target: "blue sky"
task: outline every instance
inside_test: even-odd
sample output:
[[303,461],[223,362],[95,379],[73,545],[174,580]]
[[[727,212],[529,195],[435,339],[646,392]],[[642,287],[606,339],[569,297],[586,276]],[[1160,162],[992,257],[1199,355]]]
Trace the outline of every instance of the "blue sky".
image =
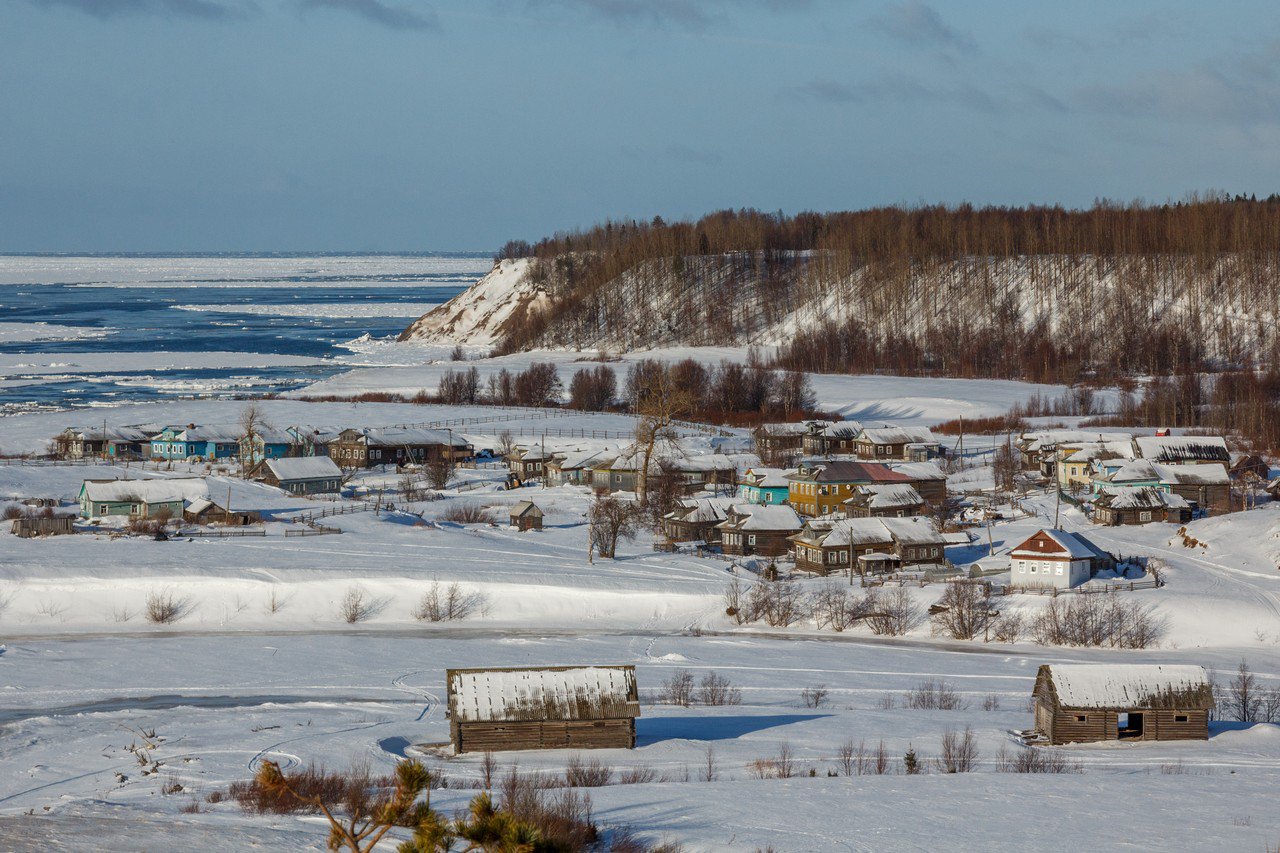
[[779,0],[0,0],[0,251],[76,251],[492,249],[511,237],[528,239],[612,217],[692,216],[723,207],[824,211],[920,201],[1088,205],[1096,197],[1161,200],[1208,189],[1264,194],[1280,191],[1280,19],[1272,2],[1146,2]]

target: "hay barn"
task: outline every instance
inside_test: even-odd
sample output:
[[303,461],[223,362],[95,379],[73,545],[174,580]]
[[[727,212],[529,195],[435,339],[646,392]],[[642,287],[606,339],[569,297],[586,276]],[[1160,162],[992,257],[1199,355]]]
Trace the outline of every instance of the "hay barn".
[[1208,715],[1214,703],[1211,680],[1203,667],[1191,665],[1139,665],[1042,665],[1039,669],[1033,694],[1035,729],[1052,744],[1122,740],[1149,740],[1208,739]]
[[453,669],[447,670],[447,696],[451,740],[456,753],[536,749],[635,748],[635,719],[640,713],[634,665],[612,666],[573,666],[542,668]]

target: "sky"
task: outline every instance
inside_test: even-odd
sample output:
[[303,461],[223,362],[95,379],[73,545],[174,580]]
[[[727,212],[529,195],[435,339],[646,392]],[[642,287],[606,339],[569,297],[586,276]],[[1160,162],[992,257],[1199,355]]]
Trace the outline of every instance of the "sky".
[[532,239],[610,219],[691,217],[733,206],[792,212],[924,203],[1089,205],[1097,198],[1161,201],[1204,190],[1266,194],[1280,191],[1280,20],[1273,1],[1091,0],[379,0],[0,0],[0,251],[292,251],[493,250],[509,239]]

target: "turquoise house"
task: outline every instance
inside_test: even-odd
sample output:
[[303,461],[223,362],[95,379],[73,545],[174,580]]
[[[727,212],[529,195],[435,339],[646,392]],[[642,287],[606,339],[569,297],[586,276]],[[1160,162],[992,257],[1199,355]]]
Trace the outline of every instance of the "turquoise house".
[[783,504],[787,502],[789,491],[789,481],[786,476],[787,472],[782,469],[758,467],[748,469],[739,481],[738,497],[745,502],[763,505]]
[[1094,496],[1100,495],[1103,489],[1138,488],[1152,487],[1165,492],[1172,492],[1171,486],[1155,465],[1146,459],[1133,460],[1099,460],[1095,462],[1095,472],[1091,479],[1091,489]]
[[192,424],[185,426],[167,426],[151,439],[151,454],[153,458],[180,460],[199,458],[210,460],[236,457],[239,451],[238,429],[230,427],[203,427]]

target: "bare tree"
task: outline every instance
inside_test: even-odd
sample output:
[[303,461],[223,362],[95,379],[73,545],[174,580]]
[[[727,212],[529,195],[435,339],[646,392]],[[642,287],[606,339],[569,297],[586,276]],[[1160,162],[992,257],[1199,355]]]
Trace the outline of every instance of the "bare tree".
[[239,452],[239,461],[242,473],[250,470],[255,463],[255,457],[258,442],[262,440],[262,432],[270,427],[266,422],[265,411],[257,401],[248,403],[241,411],[238,420],[238,425],[241,433],[238,444]]
[[971,772],[975,766],[978,754],[976,737],[967,725],[963,733],[958,733],[952,729],[945,730],[942,740],[941,754],[938,760],[939,769],[947,773],[962,773]]
[[671,371],[659,362],[642,361],[634,364],[628,376],[628,392],[633,413],[637,416],[635,431],[635,439],[640,457],[636,480],[638,498],[644,500],[656,448],[663,442],[675,444],[679,437],[677,422],[680,418],[688,417],[694,410],[697,402],[687,388],[680,387],[674,380]]
[[441,490],[447,488],[454,473],[454,464],[451,459],[441,457],[427,462],[426,471],[427,480],[432,489]]
[[618,542],[623,539],[629,540],[635,537],[639,529],[639,514],[634,504],[608,496],[601,496],[594,501],[589,512],[589,516],[591,543],[601,557],[615,559]]
[[932,625],[934,633],[947,635],[954,639],[967,640],[986,633],[998,615],[993,606],[988,587],[980,583],[952,582],[947,584],[947,588],[933,608]]

